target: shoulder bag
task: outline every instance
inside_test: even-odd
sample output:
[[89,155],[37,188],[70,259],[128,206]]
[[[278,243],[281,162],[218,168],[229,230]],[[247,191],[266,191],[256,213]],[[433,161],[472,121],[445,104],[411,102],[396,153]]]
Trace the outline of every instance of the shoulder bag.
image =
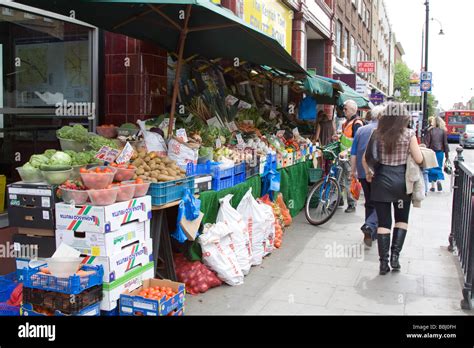
[[380,160],[378,148],[378,144],[376,138],[375,129],[371,134],[365,153],[365,159],[370,169],[373,171],[379,163]]

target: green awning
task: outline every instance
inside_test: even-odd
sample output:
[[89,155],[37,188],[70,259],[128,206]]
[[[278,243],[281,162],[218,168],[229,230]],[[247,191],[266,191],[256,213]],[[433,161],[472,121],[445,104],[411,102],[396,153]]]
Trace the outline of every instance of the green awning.
[[264,33],[254,28],[235,15],[231,11],[208,0],[151,0],[147,1],[129,0],[21,0],[17,2],[68,16],[71,10],[75,12],[76,19],[89,23],[103,29],[154,43],[171,52],[178,51],[178,45],[181,31],[184,26],[184,15],[189,4],[192,6],[189,19],[188,31],[184,48],[184,58],[197,54],[210,59],[218,58],[239,59],[257,64],[270,66],[290,72],[305,74],[307,73],[276,40]]
[[359,108],[369,108],[371,107],[371,103],[369,99],[356,92],[356,91],[346,84],[341,81],[342,86],[344,90],[344,91],[340,93],[337,104],[338,106],[342,107],[344,103],[348,100],[354,100]]
[[334,94],[334,89],[333,85],[329,82],[322,79],[318,76],[308,76],[304,81],[304,87],[307,92],[316,96],[329,97],[333,98]]

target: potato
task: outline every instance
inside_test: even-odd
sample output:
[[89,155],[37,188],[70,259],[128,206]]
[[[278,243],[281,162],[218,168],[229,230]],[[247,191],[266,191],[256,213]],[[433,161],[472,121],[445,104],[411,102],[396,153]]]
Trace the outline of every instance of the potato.
[[137,174],[135,174],[132,179],[135,180],[138,178]]
[[154,183],[158,183],[158,180],[156,178],[152,178],[150,181]]
[[137,175],[139,176],[144,174],[145,172],[144,168],[143,167],[139,167],[136,171],[136,175]]
[[176,171],[172,170],[174,169],[168,168],[167,171],[168,172],[170,176],[176,177],[177,175]]
[[142,168],[147,172],[150,172],[151,170],[150,166],[146,164],[145,165],[144,164]]
[[186,174],[186,170],[185,170],[181,168],[179,170],[180,173],[185,174]]
[[139,175],[138,177],[142,179],[147,179],[147,176],[143,175]]
[[175,178],[168,175],[161,174],[158,176],[158,180],[163,181],[173,181],[174,179]]
[[151,152],[150,154],[149,152],[149,156],[152,160],[153,159],[157,157],[157,153],[155,152]]
[[164,163],[167,164],[171,164],[174,162],[170,159],[168,158],[170,157],[165,156],[167,157],[164,157],[160,160]]
[[153,178],[158,178],[160,174],[156,173],[157,172],[153,172],[149,175]]
[[151,158],[147,155],[144,159],[145,162],[148,163],[151,161]]
[[138,157],[142,159],[144,159],[146,157],[146,153],[144,152],[139,152]]
[[132,166],[133,165],[136,167],[140,167],[143,162],[144,161],[140,158],[137,159],[132,162]]

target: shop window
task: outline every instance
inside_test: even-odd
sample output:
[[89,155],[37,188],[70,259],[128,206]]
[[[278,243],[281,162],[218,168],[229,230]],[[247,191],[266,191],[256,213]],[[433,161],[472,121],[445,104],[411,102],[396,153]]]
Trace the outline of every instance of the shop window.
[[15,168],[27,162],[31,154],[40,153],[47,149],[59,149],[59,143],[56,137],[56,129],[71,123],[80,123],[88,126],[92,124],[93,117],[97,112],[93,96],[93,81],[92,52],[92,28],[82,26],[4,6],[0,6],[0,50],[2,85],[0,99],[1,112],[0,117],[0,174],[5,174],[9,182],[18,179]]

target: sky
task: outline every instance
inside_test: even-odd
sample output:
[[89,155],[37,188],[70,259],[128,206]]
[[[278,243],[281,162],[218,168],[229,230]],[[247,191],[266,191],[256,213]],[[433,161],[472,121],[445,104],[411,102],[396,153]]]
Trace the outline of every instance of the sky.
[[[465,103],[474,95],[474,0],[430,0],[430,16],[440,21],[445,33],[444,37],[439,35],[440,25],[437,21],[430,21],[429,28],[430,33],[428,70],[433,73],[433,92],[443,109],[451,109],[454,103],[461,101]],[[387,10],[392,29],[396,36],[397,41],[401,42],[405,52],[403,59],[412,70],[420,71],[421,65],[421,53],[422,31],[425,20],[425,0],[385,0]]]

